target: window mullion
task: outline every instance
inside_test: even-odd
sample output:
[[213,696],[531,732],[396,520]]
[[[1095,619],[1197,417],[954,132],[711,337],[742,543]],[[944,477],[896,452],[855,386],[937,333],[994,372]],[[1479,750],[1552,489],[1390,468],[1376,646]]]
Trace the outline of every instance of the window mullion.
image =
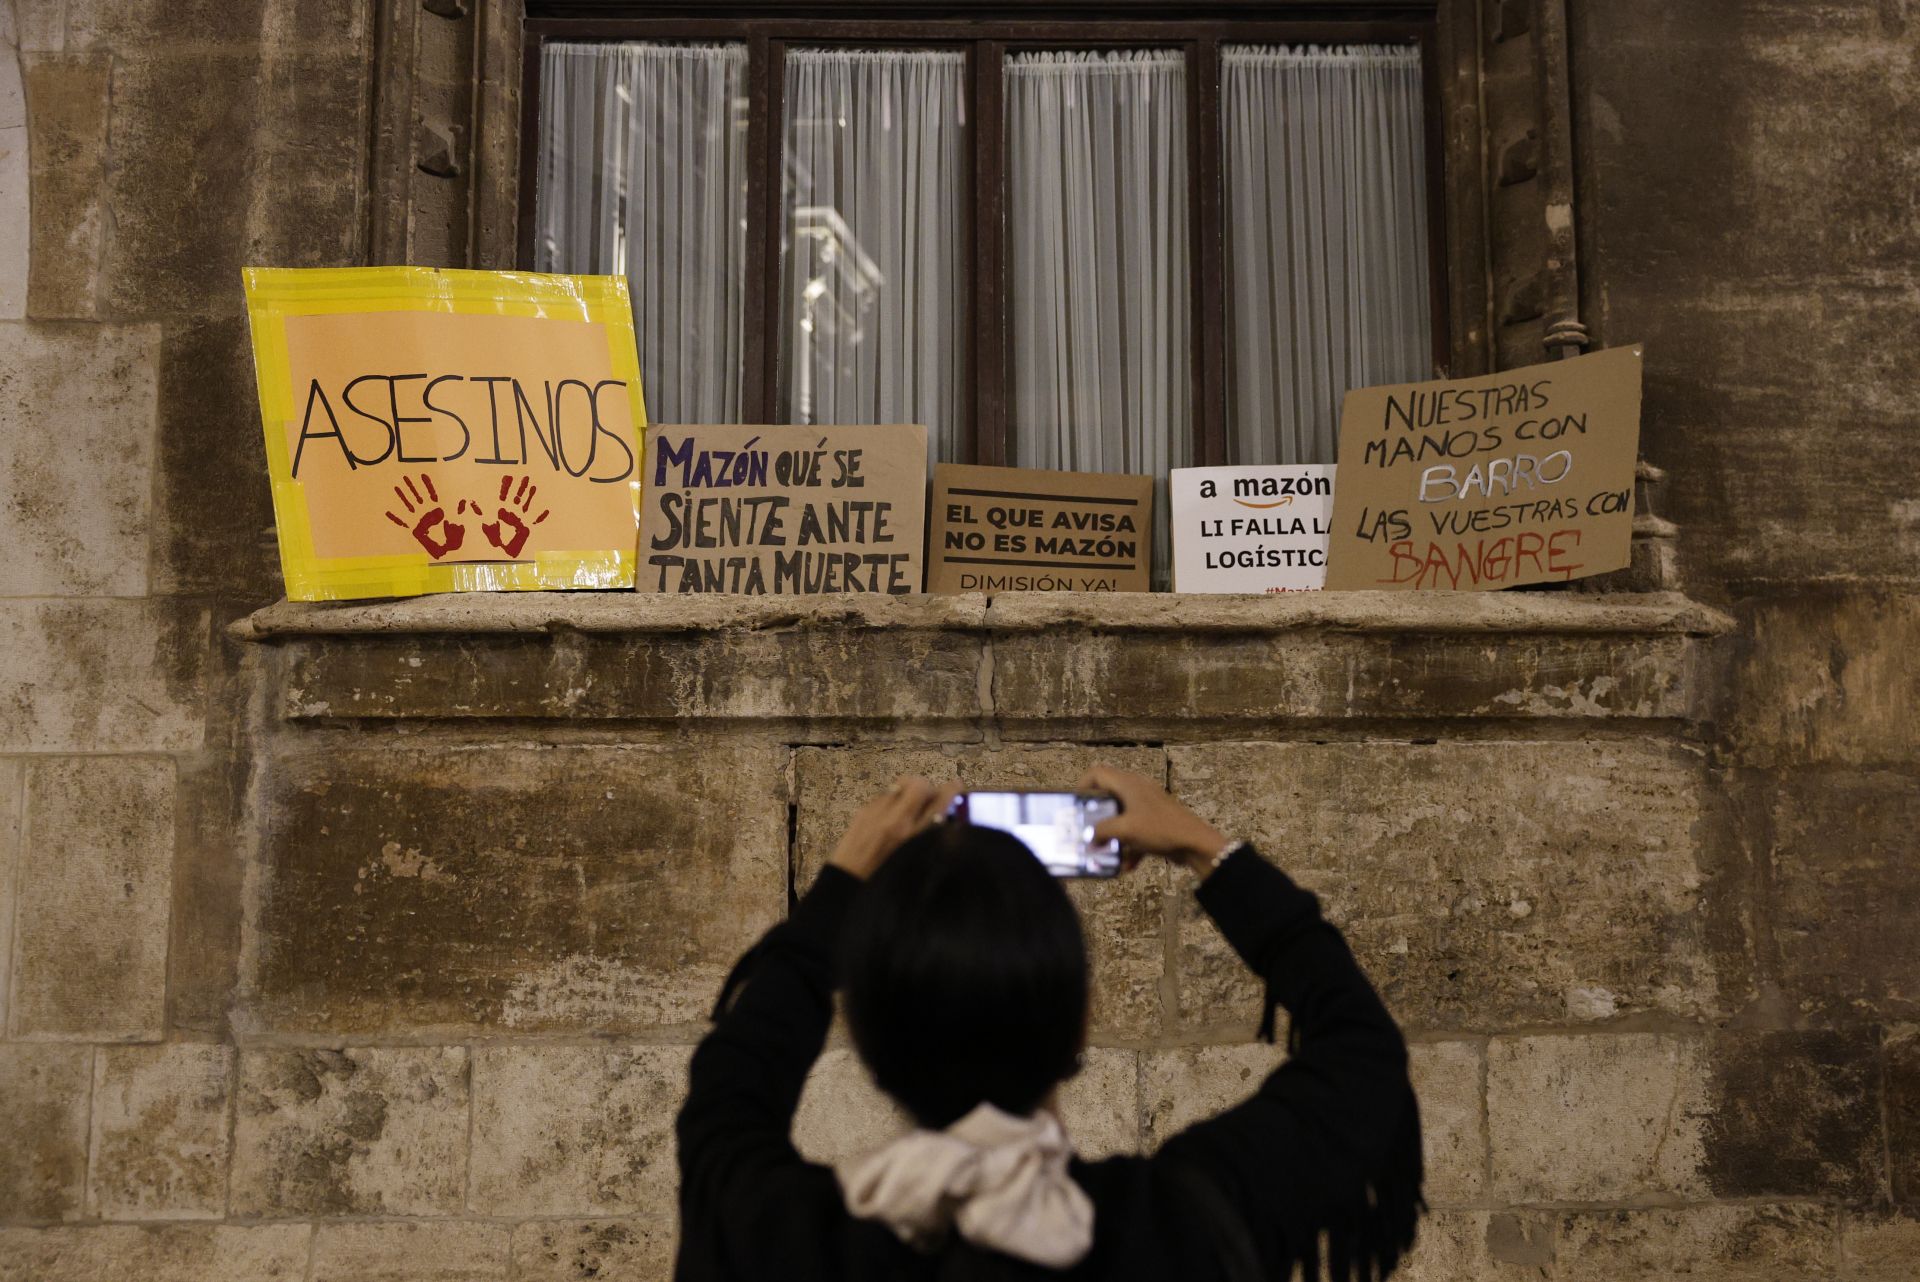
[[1226,291],[1224,277],[1224,220],[1222,190],[1221,69],[1219,40],[1209,34],[1188,46],[1190,201],[1191,272],[1189,277],[1193,322],[1193,439],[1189,444],[1189,463],[1214,467],[1228,462],[1225,416]]
[[974,128],[973,274],[971,299],[973,398],[971,462],[1002,466],[1010,461],[1007,405],[1009,400],[1006,315],[1007,299],[1005,213],[1004,43],[985,39],[972,48]]

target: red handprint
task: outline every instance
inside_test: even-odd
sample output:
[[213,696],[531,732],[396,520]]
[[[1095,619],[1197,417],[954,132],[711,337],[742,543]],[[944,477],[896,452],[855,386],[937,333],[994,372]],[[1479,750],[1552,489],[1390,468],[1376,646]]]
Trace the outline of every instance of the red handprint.
[[530,521],[523,520],[521,514],[530,513],[538,486],[531,484],[530,477],[520,477],[517,491],[513,489],[514,476],[508,474],[502,478],[496,521],[481,523],[483,535],[508,559],[517,559],[528,539],[532,527],[541,523],[550,515],[550,510],[544,509]]
[[[405,511],[416,519],[410,522],[390,510],[384,514],[398,526],[408,531],[436,561],[462,546],[465,526],[447,519],[430,476],[423,472],[418,479],[425,490],[424,498],[411,478],[403,477],[405,492],[396,484],[394,491]],[[433,533],[435,525],[441,527],[443,534],[437,539]],[[468,504],[462,499],[459,511],[463,511]]]

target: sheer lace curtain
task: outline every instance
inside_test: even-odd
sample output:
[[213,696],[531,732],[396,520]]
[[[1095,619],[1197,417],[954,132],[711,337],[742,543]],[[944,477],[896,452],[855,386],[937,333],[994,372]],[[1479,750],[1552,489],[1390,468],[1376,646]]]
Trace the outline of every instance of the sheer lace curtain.
[[535,266],[543,271],[626,275],[629,280],[648,418],[665,423],[735,423],[741,415],[744,319],[746,166],[744,116],[747,62],[746,46],[551,42],[543,50]]
[[965,387],[968,140],[965,55],[950,51],[796,49],[787,54],[780,405],[792,423],[925,423],[933,460],[958,460]]
[[1333,463],[1341,401],[1349,388],[1432,377],[1423,103],[1418,49],[1378,45],[1331,48],[1225,47],[1222,53],[1229,348],[1229,435],[1235,463]]

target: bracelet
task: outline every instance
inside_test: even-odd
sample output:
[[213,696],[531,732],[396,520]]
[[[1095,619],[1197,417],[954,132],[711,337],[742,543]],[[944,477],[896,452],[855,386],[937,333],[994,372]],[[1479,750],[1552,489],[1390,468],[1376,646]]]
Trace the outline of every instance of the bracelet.
[[1203,871],[1199,874],[1202,879],[1210,875],[1215,871],[1235,852],[1248,845],[1246,839],[1236,839],[1231,841],[1210,858]]

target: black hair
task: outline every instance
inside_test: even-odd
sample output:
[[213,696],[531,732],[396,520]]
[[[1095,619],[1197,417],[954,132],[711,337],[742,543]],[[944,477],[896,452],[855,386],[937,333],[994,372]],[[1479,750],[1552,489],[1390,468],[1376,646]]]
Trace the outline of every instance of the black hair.
[[874,874],[853,908],[843,931],[840,960],[846,1011],[855,1045],[880,1086],[927,1128],[944,1128],[984,1101],[1016,1116],[1029,1113],[1078,1068],[1088,1005],[1088,965],[1080,921],[1065,890],[1018,838],[999,830],[949,821],[906,841]]

